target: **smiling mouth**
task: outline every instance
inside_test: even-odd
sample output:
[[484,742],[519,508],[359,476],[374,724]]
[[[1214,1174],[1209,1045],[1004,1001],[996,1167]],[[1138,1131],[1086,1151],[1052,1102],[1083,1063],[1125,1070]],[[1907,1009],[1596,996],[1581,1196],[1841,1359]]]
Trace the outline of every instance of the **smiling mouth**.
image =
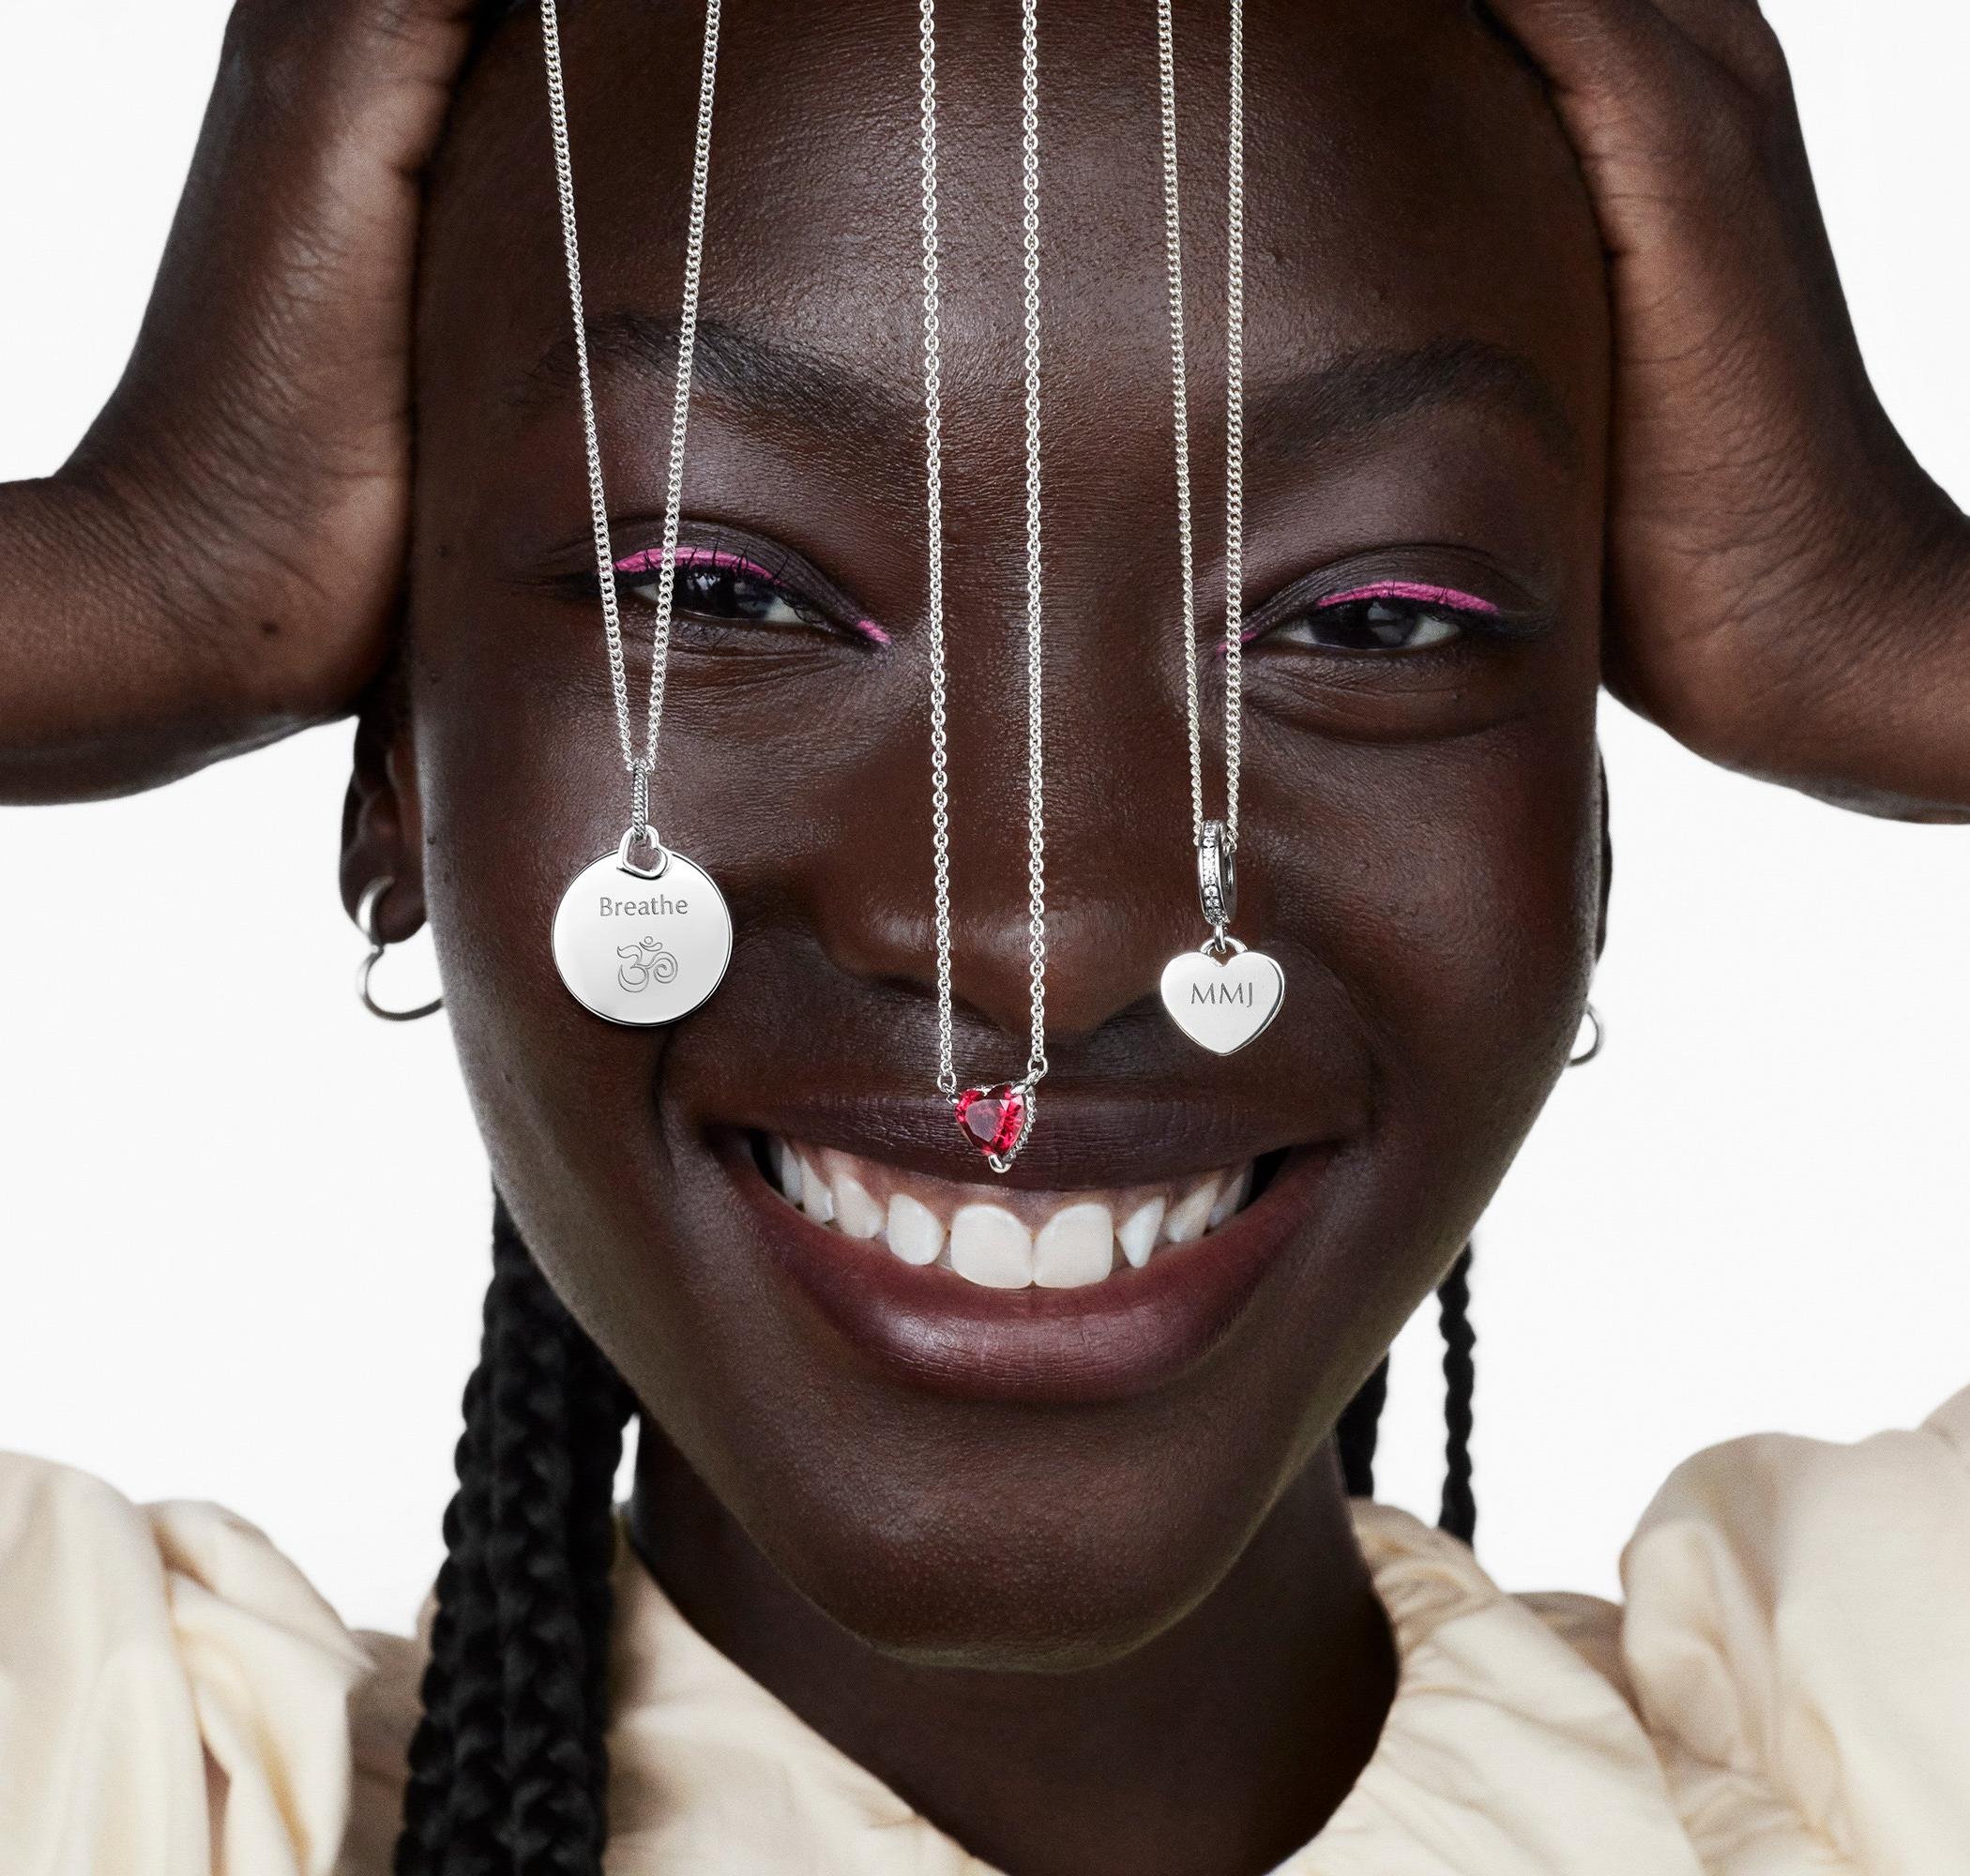
[[1171,1248],[1205,1239],[1236,1216],[1263,1184],[1275,1156],[1179,1179],[1121,1187],[1055,1191],[1010,1188],[985,1202],[977,1184],[939,1179],[838,1149],[811,1146],[773,1134],[757,1134],[752,1140],[755,1163],[787,1204],[844,1237],[882,1246],[902,1265],[941,1268],[974,1285],[993,1290],[1081,1289],[1103,1283],[1121,1271],[1142,1269]]
[[[1342,1154],[1342,1127],[1292,1143],[1234,1144],[1265,1130],[1220,1103],[1143,1112],[1110,1101],[1054,1102],[1052,1135],[1003,1184],[992,1184],[906,1104],[835,1097],[782,1120],[715,1127],[707,1138],[794,1321],[828,1360],[843,1350],[890,1381],[956,1398],[1046,1404],[1122,1400],[1176,1382],[1265,1313],[1250,1307],[1270,1278],[1297,1265],[1296,1247]],[[1174,1170],[1158,1169],[1159,1140]]]

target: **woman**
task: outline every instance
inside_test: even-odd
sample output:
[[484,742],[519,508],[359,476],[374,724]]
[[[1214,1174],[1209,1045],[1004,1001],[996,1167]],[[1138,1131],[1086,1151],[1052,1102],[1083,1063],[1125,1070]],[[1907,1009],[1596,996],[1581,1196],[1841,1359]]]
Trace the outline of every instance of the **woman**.
[[[25,1868],[1218,1871],[1945,1868],[1967,1840],[1959,1405],[1927,1431],[1850,1455],[1763,1447],[1695,1464],[1665,1493],[1635,1550],[1627,1615],[1503,1599],[1455,1540],[1348,1500],[1332,1434],[1399,1326],[1447,1270],[1567,1059],[1604,926],[1608,859],[1592,712],[1602,677],[1694,748],[1735,765],[1886,814],[1960,819],[1970,749],[1950,710],[1966,558],[1959,516],[1882,416],[1854,355],[1775,49],[1749,0],[1517,0],[1255,10],[1250,28],[1248,874],[1242,928],[1285,964],[1292,993],[1264,1047],[1217,1061],[1150,1012],[1166,957],[1190,942],[1153,91],[1109,6],[1047,17],[1048,68],[1072,85],[1048,144],[1050,1072],[1045,1122],[995,1197],[1042,1230],[1060,1211],[1159,1202],[1210,1227],[1096,1281],[1010,1292],[848,1228],[862,1198],[904,1199],[948,1232],[986,1175],[934,1099],[917,401],[913,17],[872,4],[729,19],[666,766],[665,832],[715,867],[739,946],[720,994],[673,1032],[599,1025],[566,996],[541,937],[571,870],[619,833],[612,711],[595,625],[538,48],[525,10],[243,5],[172,250],[129,376],[63,475],[4,493],[10,583],[0,750],[16,798],[70,798],[162,780],[361,703],[341,885],[405,938],[427,916],[501,1203],[428,1662],[341,1631],[263,1540],[214,1518],[146,1520],[74,1475],[13,1462],[0,1483],[8,1665],[0,1812]],[[962,1056],[993,1059],[1026,1012],[1009,302],[998,271],[1015,48],[993,21],[947,20],[954,946]],[[698,19],[596,0],[565,35],[617,552],[646,553],[658,524]],[[1215,13],[1180,23],[1186,97],[1215,95]],[[609,1483],[633,1410],[637,1489],[619,1526]],[[1826,1506],[1871,1506],[1864,1572]]]

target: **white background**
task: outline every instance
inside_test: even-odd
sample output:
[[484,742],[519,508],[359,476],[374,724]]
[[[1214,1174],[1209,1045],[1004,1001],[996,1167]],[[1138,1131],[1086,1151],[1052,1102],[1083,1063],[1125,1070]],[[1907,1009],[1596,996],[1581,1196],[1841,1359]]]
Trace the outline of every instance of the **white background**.
[[[133,1497],[211,1496],[265,1526],[353,1622],[402,1627],[428,1582],[487,1266],[487,1181],[442,1022],[386,1029],[360,1012],[350,987],[359,947],[333,888],[348,731],[334,727],[151,795],[103,806],[0,813],[0,1441],[99,1472]],[[1619,1545],[1669,1466],[1705,1443],[1767,1426],[1842,1439],[1918,1417],[1970,1378],[1970,1260],[1965,1254],[1970,832],[1874,825],[1709,770],[1611,704],[1605,710],[1618,864],[1611,941],[1596,994],[1611,1028],[1603,1060],[1566,1081],[1499,1198],[1480,1242],[1479,1551],[1508,1585],[1613,1589]],[[135,327],[197,125],[226,8],[216,0],[6,0],[0,14],[0,477],[56,467],[116,378]],[[1835,243],[1876,382],[1925,461],[1961,498],[1970,494],[1970,249],[1962,238],[1970,174],[1961,126],[1970,14],[1946,0],[1769,0],[1791,53]],[[1383,1493],[1433,1516],[1440,1430],[1433,1330],[1400,1343]],[[389,986],[407,1000],[429,977],[417,946]]]

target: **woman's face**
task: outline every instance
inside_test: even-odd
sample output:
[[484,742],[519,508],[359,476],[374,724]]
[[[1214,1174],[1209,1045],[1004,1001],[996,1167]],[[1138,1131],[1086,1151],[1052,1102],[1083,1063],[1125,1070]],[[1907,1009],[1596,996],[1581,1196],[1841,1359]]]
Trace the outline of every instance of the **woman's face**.
[[[429,906],[460,1054],[497,1181],[542,1266],[679,1451],[790,1581],[847,1626],[897,1654],[978,1665],[1090,1662],[1136,1646],[1209,1592],[1464,1239],[1553,1082],[1574,1033],[1594,949],[1600,871],[1594,738],[1606,344],[1599,251],[1571,158],[1524,69],[1453,0],[1256,6],[1248,35],[1247,616],[1240,935],[1284,966],[1284,1006],[1258,1043],[1221,1060],[1186,1042],[1158,1003],[1161,965],[1201,939],[1187,784],[1153,15],[1139,3],[1084,0],[1042,17],[1047,997],[1050,1069],[1032,1142],[1004,1181],[962,1141],[936,1087],[915,9],[856,4],[742,7],[726,19],[682,535],[685,562],[653,818],[720,883],[737,930],[723,987],[674,1029],[614,1028],[563,990],[548,940],[562,888],[621,837],[629,809],[598,611],[538,34],[525,18],[504,29],[467,87],[435,189],[423,290],[410,705],[359,780],[348,878],[395,873],[393,926]],[[947,8],[940,51],[955,1057],[964,1082],[1017,1078],[1027,1028],[1017,21],[1008,8]],[[565,22],[575,170],[616,555],[659,544],[701,14],[594,0]],[[1178,7],[1207,801],[1221,788],[1223,13]],[[1215,1228],[1089,1283],[1003,1288],[903,1259],[971,1202],[998,1202],[1037,1231],[1073,1204],[1194,1216],[1204,1181],[1255,1173],[1256,1196]],[[834,1222],[802,1216],[771,1177],[789,1144],[832,1187]],[[631,693],[640,721],[654,581],[624,576]],[[1086,1211],[1041,1244],[1051,1274],[1089,1275]],[[973,1218],[957,1226],[974,1275],[1001,1254]]]

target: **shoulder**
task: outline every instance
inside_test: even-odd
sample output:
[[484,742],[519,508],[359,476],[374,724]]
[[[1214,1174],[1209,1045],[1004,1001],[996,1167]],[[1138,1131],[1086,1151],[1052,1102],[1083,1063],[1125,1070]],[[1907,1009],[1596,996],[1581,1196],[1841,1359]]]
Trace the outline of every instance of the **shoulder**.
[[1918,1426],[1844,1445],[1771,1434],[1736,1440],[1701,1453],[1675,1470],[1645,1513],[1621,1561],[1626,1603],[1614,1622],[1585,1625],[1653,1737],[1694,1836],[1714,1836],[1712,1868],[1734,1871],[1754,1839],[1766,1855],[1781,1844],[1801,1868],[1958,1868],[1970,1834],[1970,1783],[1961,1773],[1970,1744],[1970,1390]]
[[129,1869],[131,1845],[144,1845],[145,1876],[200,1876],[218,1868],[251,1870],[258,1876],[332,1876],[338,1869],[358,1774],[351,1739],[352,1698],[402,1670],[401,1645],[351,1633],[302,1574],[258,1529],[218,1505],[186,1501],[139,1505],[91,1475],[41,1460],[0,1453],[0,1832],[12,1868]]

